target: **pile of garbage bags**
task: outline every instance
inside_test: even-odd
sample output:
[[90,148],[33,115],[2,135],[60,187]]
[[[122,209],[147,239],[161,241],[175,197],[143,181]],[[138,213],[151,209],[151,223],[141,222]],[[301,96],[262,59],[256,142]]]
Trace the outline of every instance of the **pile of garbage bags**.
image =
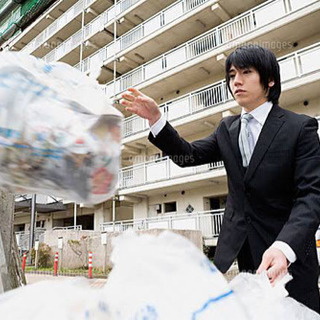
[[98,203],[106,200],[113,195],[116,187],[119,168],[122,114],[112,106],[111,102],[106,96],[97,82],[69,65],[59,62],[48,64],[40,59],[21,53],[4,52],[0,54],[0,188],[16,193],[35,193],[50,194],[80,203]]
[[114,266],[105,286],[99,289],[90,288],[87,280],[81,279],[70,281],[48,281],[30,285],[9,292],[0,296],[0,314],[4,320],[40,320],[44,319],[75,320],[103,319],[122,320],[214,320],[272,320],[276,319],[297,320],[319,320],[320,316],[288,296],[284,286],[290,276],[278,283],[275,287],[271,287],[266,274],[257,275],[241,274],[228,283],[223,276],[201,251],[185,238],[179,235],[166,231],[157,236],[144,234],[140,236],[129,231],[115,239],[111,258]]

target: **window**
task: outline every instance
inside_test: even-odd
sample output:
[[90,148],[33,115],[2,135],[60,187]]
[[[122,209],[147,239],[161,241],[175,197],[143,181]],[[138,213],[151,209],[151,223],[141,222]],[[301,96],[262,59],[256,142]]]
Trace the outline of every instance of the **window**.
[[36,228],[44,228],[45,222],[45,220],[39,220],[41,221],[37,221],[36,224]]
[[164,203],[164,213],[172,212],[176,212],[177,210],[176,202],[167,202],[169,203]]

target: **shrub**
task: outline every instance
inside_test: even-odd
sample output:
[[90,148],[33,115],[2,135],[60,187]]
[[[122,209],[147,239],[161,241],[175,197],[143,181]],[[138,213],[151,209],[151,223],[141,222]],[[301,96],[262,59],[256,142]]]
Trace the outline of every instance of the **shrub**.
[[[39,268],[43,268],[52,267],[53,265],[52,250],[50,246],[44,243],[40,243],[38,253],[38,266]],[[35,261],[35,256],[36,256],[34,248],[33,248],[31,253],[32,259],[32,261]]]

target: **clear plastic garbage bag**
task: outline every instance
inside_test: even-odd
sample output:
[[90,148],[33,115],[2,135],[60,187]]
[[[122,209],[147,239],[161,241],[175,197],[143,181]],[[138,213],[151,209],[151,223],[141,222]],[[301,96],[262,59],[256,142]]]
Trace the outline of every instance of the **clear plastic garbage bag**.
[[257,274],[241,273],[230,282],[231,287],[235,294],[235,295],[249,313],[250,319],[269,320],[275,319],[284,320],[320,320],[320,315],[305,306],[294,299],[288,296],[288,292],[285,288],[286,283],[292,280],[292,276],[288,274],[276,283],[276,285],[272,288],[266,272],[259,275]]
[[91,288],[80,282],[60,281],[48,281],[31,285],[0,295],[0,316],[5,320],[56,320],[92,320],[210,320],[319,320],[320,316],[291,298],[286,297],[287,293],[284,287],[286,281],[280,282],[276,288],[272,288],[266,275],[254,275],[240,274],[229,284],[216,268],[195,245],[183,237],[166,230],[157,236],[128,232],[116,238],[111,258],[114,265],[105,286],[99,289]]
[[138,235],[129,232],[115,239],[113,251],[111,257],[114,267],[104,288],[106,299],[114,311],[115,319],[120,320],[142,319],[155,320],[234,320],[236,315],[236,320],[248,320],[245,310],[234,294],[225,278],[200,250],[183,236],[165,230],[157,236],[144,234]]
[[5,52],[0,54],[0,187],[15,193],[41,193],[50,194],[80,203],[98,203],[104,201],[113,195],[116,187],[119,167],[122,114],[112,106],[110,100],[106,97],[98,83],[74,68],[64,63],[47,64],[43,61],[34,57],[20,53]]

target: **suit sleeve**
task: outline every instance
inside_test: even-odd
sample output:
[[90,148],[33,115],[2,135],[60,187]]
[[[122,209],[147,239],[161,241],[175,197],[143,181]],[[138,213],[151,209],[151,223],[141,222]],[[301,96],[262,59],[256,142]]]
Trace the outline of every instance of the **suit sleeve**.
[[292,209],[288,220],[279,234],[277,240],[286,242],[294,251],[299,259],[303,262],[309,254],[315,239],[315,234],[320,222],[320,148],[319,139],[317,131],[318,127],[318,122],[314,119],[309,118],[303,125],[300,131],[299,138],[296,146],[295,155],[294,180],[295,195]]
[[217,137],[220,126],[218,127],[216,131],[206,138],[189,143],[181,137],[179,135],[175,129],[167,122],[165,126],[155,138],[150,131],[148,138],[150,142],[163,151],[164,155],[169,157],[174,163],[182,167],[194,166],[213,162],[222,160],[217,140]]

